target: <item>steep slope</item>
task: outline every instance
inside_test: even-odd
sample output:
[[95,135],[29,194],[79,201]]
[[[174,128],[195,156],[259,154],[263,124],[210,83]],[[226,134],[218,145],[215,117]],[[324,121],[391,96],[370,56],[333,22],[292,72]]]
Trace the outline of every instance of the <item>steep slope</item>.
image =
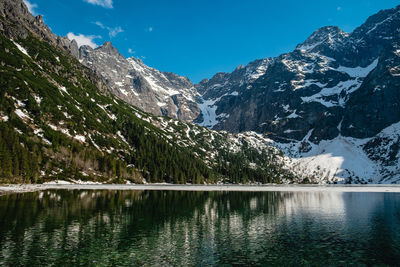
[[[325,180],[333,181],[337,179],[349,182],[399,182],[399,134],[392,131],[400,120],[400,57],[400,6],[393,9],[382,11],[370,17],[366,22],[351,33],[345,33],[337,27],[328,26],[317,30],[303,43],[298,45],[293,52],[271,59],[264,59],[265,64],[257,69],[260,59],[244,67],[240,67],[230,74],[218,74],[209,81],[204,81],[196,86],[203,95],[202,113],[206,120],[197,120],[200,124],[233,132],[254,131],[265,134],[270,138],[289,155],[301,159],[307,158],[314,161],[297,160],[299,168],[309,169],[308,173],[325,169]],[[248,79],[247,70],[258,71],[255,79]],[[389,156],[381,158],[382,150],[388,150]],[[340,160],[333,164],[329,164],[335,157]],[[317,160],[321,156],[325,156],[325,160]]]
[[86,46],[82,46],[79,50],[79,58],[80,62],[94,70],[106,83],[111,88],[111,92],[127,102],[144,110],[153,114],[167,116],[185,121],[192,121],[198,117],[200,111],[195,102],[196,91],[193,84],[186,78],[172,73],[162,72],[147,66],[139,59],[133,57],[126,60],[110,42],[106,42],[104,45],[96,49]]
[[[1,1],[3,15],[0,19],[0,85],[2,89],[0,93],[0,182],[16,182],[35,183],[58,179],[73,181],[124,182],[155,182],[194,183],[227,181],[232,182],[297,182],[291,172],[284,168],[284,159],[278,150],[268,145],[259,146],[251,134],[234,136],[226,133],[219,133],[197,126],[162,117],[153,116],[127,104],[110,93],[107,87],[90,69],[85,67],[74,57],[67,40],[55,37],[45,25],[32,26],[40,17],[33,18],[21,0]],[[60,45],[59,40],[64,40],[66,45]]]
[[262,60],[257,60],[250,63],[245,67],[241,65],[237,67],[235,71],[231,74],[225,73],[219,73],[209,80],[206,79],[200,82],[196,87],[201,97],[197,98],[199,107],[201,110],[201,115],[194,121],[198,124],[212,128],[220,121],[224,121],[229,114],[222,112],[217,113],[217,108],[222,108],[218,105],[230,105],[230,101],[234,99],[238,96],[240,91],[244,85],[252,83],[265,73],[272,61],[272,59],[264,59]]
[[[383,11],[371,17],[351,34],[345,33],[336,27],[324,27],[315,32],[292,52],[273,59],[258,60],[245,67],[240,67],[230,74],[218,74],[209,81],[202,82],[196,86],[204,100],[213,103],[207,107],[215,109],[217,120],[214,128],[237,132],[251,130],[268,133],[283,138],[302,140],[312,128],[313,129],[312,140],[332,139],[343,131],[344,135],[354,137],[371,137],[400,119],[400,111],[396,104],[398,100],[397,92],[398,84],[399,43],[400,7],[397,8]],[[252,72],[258,71],[254,79],[248,79],[249,68]],[[336,128],[343,119],[340,131]],[[266,62],[259,67],[260,62]]]

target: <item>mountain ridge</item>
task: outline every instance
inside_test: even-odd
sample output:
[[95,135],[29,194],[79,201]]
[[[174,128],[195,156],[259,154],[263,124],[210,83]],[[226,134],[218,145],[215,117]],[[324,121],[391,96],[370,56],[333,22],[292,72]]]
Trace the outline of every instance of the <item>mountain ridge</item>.
[[[5,13],[0,18],[0,85],[2,89],[0,93],[0,183],[41,183],[59,179],[73,182],[102,183],[206,183],[228,182],[233,183],[286,183],[297,181],[290,170],[286,169],[279,151],[265,143],[262,147],[254,145],[248,141],[255,137],[244,135],[238,136],[212,131],[199,126],[160,116],[154,116],[128,104],[114,95],[104,79],[99,78],[95,71],[80,63],[77,58],[75,43],[52,34],[46,25],[42,27],[35,21],[42,21],[40,16],[33,17],[21,0],[5,0],[0,3],[0,10]],[[110,53],[117,53],[108,42],[102,49]],[[164,74],[175,80],[173,75]],[[114,62],[119,63],[116,57]]]
[[[232,127],[235,122],[229,122],[229,116],[233,115],[235,121],[252,121],[248,119],[240,119],[241,115],[230,114],[236,108],[231,108],[235,97],[238,97],[239,91],[245,92],[252,87],[252,83],[266,74],[269,67],[279,61],[289,66],[285,66],[291,73],[290,64],[298,58],[306,60],[300,53],[305,53],[314,57],[318,64],[324,61],[329,61],[327,65],[334,67],[355,68],[364,68],[370,66],[377,58],[384,45],[380,44],[377,46],[372,37],[368,37],[373,43],[373,48],[367,46],[361,46],[354,51],[354,45],[349,40],[355,40],[359,43],[365,42],[365,37],[359,37],[365,32],[370,33],[382,26],[382,22],[393,18],[398,12],[400,8],[398,5],[396,8],[382,11],[372,16],[362,25],[358,27],[351,33],[345,33],[336,26],[328,26],[318,29],[305,41],[299,44],[294,51],[272,58],[259,59],[251,62],[245,66],[240,65],[231,73],[218,73],[210,79],[205,79],[197,84],[193,84],[187,78],[185,87],[172,85],[171,93],[166,93],[162,96],[153,93],[157,90],[157,85],[151,84],[145,87],[146,81],[134,83],[128,82],[130,88],[123,88],[122,92],[117,88],[121,82],[114,86],[113,91],[129,103],[136,105],[141,102],[143,103],[140,107],[154,114],[167,116],[193,122],[212,128],[238,132],[252,130],[263,133],[272,132],[271,139],[275,135],[284,136],[284,132],[277,132],[271,128],[267,129],[260,124],[274,122],[263,115],[259,123],[253,123],[253,126],[245,125]],[[147,90],[146,101],[133,96],[123,96],[126,92],[135,87],[141,90],[143,85]],[[293,83],[302,82],[302,73],[297,81],[291,78],[289,73],[285,79]],[[145,65],[139,64],[134,69],[142,69]],[[168,94],[171,99],[167,101],[162,99]],[[309,129],[302,131],[303,138]],[[244,83],[249,84],[244,88],[240,88]],[[357,86],[355,80],[350,86]],[[166,85],[161,83],[161,87],[169,87]],[[369,54],[369,58],[365,58],[365,54]],[[334,55],[341,52],[341,56]],[[282,73],[282,69],[276,71]],[[316,76],[316,80],[322,78]],[[295,129],[283,129],[286,131]],[[290,58],[293,54],[294,60]],[[277,91],[283,89],[278,87]],[[344,68],[342,73],[346,72]],[[309,97],[305,95],[300,97]]]
[[[194,86],[189,98],[195,100],[191,104],[198,111],[185,119],[213,129],[237,133],[253,131],[264,135],[273,140],[272,144],[281,149],[290,156],[298,169],[307,169],[307,173],[315,173],[319,169],[325,169],[324,179],[330,181],[340,180],[347,182],[388,182],[399,181],[399,151],[397,147],[398,135],[386,133],[400,121],[399,96],[398,92],[400,67],[399,59],[400,25],[400,5],[395,8],[381,11],[371,16],[351,33],[343,32],[338,26],[327,26],[316,30],[303,42],[298,44],[294,50],[276,57],[255,60],[244,66],[240,65],[231,73],[217,73],[212,78],[203,80]],[[334,149],[334,144],[344,149],[340,152],[334,151],[339,159],[334,165],[318,160],[322,153],[330,153],[329,149]],[[362,164],[368,162],[372,166],[368,173],[344,163],[344,159],[355,164]],[[362,163],[353,162],[345,150],[350,148],[357,151],[356,155],[366,160]],[[387,149],[392,156],[390,161],[379,156],[383,149]],[[305,161],[303,157],[309,157],[319,162],[318,166]],[[156,98],[146,104],[147,108],[159,104]],[[335,160],[331,157],[326,157],[326,161]],[[169,112],[162,115],[171,116]],[[306,165],[314,166],[309,169]],[[175,88],[178,93],[181,89]]]
[[192,121],[198,116],[200,112],[195,103],[196,92],[194,92],[194,86],[188,78],[167,72],[162,72],[147,66],[139,59],[132,57],[126,58],[120,54],[116,48],[112,46],[111,42],[107,42],[94,50],[86,45],[79,48],[79,61],[83,64],[94,70],[105,82],[109,87],[113,93],[125,101],[155,115],[162,115],[180,119],[184,121]]
[[[275,145],[284,151],[286,155],[291,156],[298,166],[308,173],[321,169],[328,180],[340,178],[346,181],[371,182],[375,183],[400,181],[400,170],[399,135],[395,130],[400,119],[399,103],[400,99],[399,63],[400,21],[400,5],[395,8],[382,11],[372,16],[363,24],[350,33],[345,33],[337,27],[328,26],[317,30],[304,42],[298,45],[294,51],[275,57],[262,76],[256,80],[237,88],[237,96],[221,97],[218,92],[225,90],[221,84],[227,83],[233,74],[225,74],[223,79],[208,85],[215,91],[206,101],[210,102],[217,118],[212,128],[227,130],[232,132],[253,131],[263,133],[275,141]],[[364,159],[362,163],[354,159]],[[347,151],[354,151],[351,156]]]
[[[109,42],[96,49],[85,46],[78,48],[77,43],[49,32],[40,16],[34,17],[28,14],[22,0],[0,2],[2,13],[0,28],[8,40],[3,41],[3,72],[18,77],[18,85],[12,84],[12,79],[3,81],[7,93],[2,96],[1,122],[5,126],[3,135],[16,140],[27,137],[18,135],[24,128],[29,134],[27,146],[39,146],[42,152],[30,156],[55,158],[60,157],[54,144],[60,144],[54,136],[61,136],[62,143],[74,146],[82,153],[96,148],[100,153],[87,152],[91,160],[110,154],[106,177],[125,179],[131,174],[138,180],[143,178],[153,182],[196,182],[222,180],[232,182],[250,181],[254,182],[381,183],[400,183],[400,135],[398,128],[400,117],[399,79],[400,75],[400,6],[374,15],[351,33],[345,33],[337,27],[330,26],[319,29],[293,51],[274,58],[260,59],[238,67],[231,73],[220,73],[195,85],[186,78],[146,66],[141,60],[123,57]],[[82,154],[75,154],[62,145],[65,153],[78,159],[66,162],[73,177],[85,178],[89,170],[82,167]],[[170,155],[180,174],[165,166],[166,158],[152,145],[143,151],[143,145],[150,145],[146,138],[150,138]],[[38,106],[47,92],[58,95],[50,98],[54,106],[50,110],[58,117],[42,112]],[[43,76],[41,82],[48,92],[34,85],[39,82],[31,77],[26,85],[20,71],[29,78],[32,73]],[[61,168],[54,169],[37,160],[45,174],[56,178]],[[107,119],[104,127],[83,114],[92,112]],[[168,116],[222,131],[214,132],[192,124],[171,120]],[[128,106],[118,99],[155,114],[167,117],[154,116]],[[16,152],[3,142],[1,145],[6,154]],[[178,158],[184,161],[185,157],[193,161],[181,167]],[[94,134],[94,125],[103,131],[103,135]],[[76,118],[63,109],[63,105],[74,112]],[[47,144],[58,153],[49,155]],[[41,144],[31,140],[31,135],[39,137]],[[18,23],[14,26],[9,18],[14,18]],[[80,88],[92,88],[84,94]],[[82,126],[75,125],[78,118],[82,121]],[[90,175],[102,171],[97,167]],[[46,177],[35,172],[35,177]],[[78,163],[80,169],[71,168]],[[161,170],[154,166],[164,166]]]

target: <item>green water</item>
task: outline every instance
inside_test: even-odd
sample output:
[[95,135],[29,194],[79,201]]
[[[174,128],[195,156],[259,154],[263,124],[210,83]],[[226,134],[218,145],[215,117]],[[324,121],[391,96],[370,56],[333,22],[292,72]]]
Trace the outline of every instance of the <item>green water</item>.
[[265,192],[260,193],[238,192],[184,192],[162,191],[75,191],[60,190],[0,196],[0,266],[25,265],[29,266],[46,265],[60,266],[69,265],[181,266],[282,265],[288,266],[311,265],[398,265],[400,261],[400,193],[303,193]]

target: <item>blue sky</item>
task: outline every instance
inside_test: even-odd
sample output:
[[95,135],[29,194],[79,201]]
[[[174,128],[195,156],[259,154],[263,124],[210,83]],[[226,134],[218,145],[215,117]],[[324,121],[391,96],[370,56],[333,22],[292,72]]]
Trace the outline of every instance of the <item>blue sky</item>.
[[204,78],[209,78],[218,72],[231,72],[240,64],[244,65],[258,58],[272,57],[293,50],[297,44],[302,42],[317,28],[329,25],[336,25],[349,32],[361,24],[371,15],[382,9],[392,8],[399,4],[398,0],[309,0],[305,1],[291,0],[138,0],[24,0],[29,3],[34,14],[42,14],[46,23],[58,35],[69,35],[92,45],[100,45],[109,40],[126,57],[134,56],[140,58],[148,65],[164,71],[168,71],[189,77],[195,83]]

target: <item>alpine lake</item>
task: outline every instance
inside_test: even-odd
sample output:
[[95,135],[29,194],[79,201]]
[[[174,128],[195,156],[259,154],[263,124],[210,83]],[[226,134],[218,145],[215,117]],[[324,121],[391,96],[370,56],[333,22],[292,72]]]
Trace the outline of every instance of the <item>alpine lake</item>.
[[302,192],[210,192],[134,190],[130,191],[108,190],[45,190],[36,192],[0,195],[0,266],[194,266],[349,266],[394,266],[400,264],[400,193]]

